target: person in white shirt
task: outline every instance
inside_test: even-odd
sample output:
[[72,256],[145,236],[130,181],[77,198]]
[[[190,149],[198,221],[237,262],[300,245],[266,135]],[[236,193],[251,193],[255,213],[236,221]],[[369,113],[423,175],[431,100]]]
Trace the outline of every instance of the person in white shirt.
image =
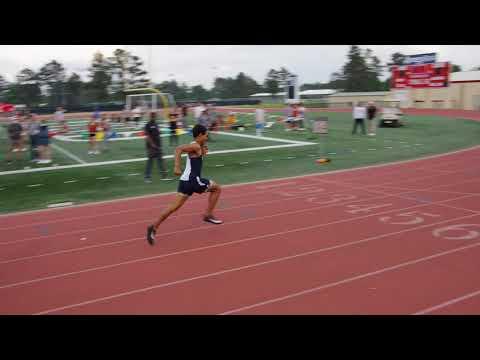
[[198,104],[194,109],[194,116],[196,121],[198,122],[198,118],[200,118],[200,117],[206,109],[202,104]]
[[67,133],[69,130],[68,125],[65,119],[64,113],[64,109],[61,107],[57,107],[57,111],[54,114],[54,120],[60,125],[62,129],[60,132],[63,133]]
[[299,130],[304,130],[305,110],[303,103],[299,103],[297,110],[298,110],[298,122]]
[[258,136],[262,136],[263,128],[264,130],[265,120],[265,110],[263,109],[256,109],[255,113],[256,125],[256,135]]
[[365,136],[366,134],[365,125],[366,111],[366,107],[361,103],[357,103],[359,104],[354,104],[353,111],[354,126],[352,131],[352,135],[356,134],[357,126],[360,124],[362,128],[362,132]]
[[137,106],[133,109],[132,114],[133,112],[133,118],[137,129],[139,126],[140,120],[143,115],[143,112],[141,106]]

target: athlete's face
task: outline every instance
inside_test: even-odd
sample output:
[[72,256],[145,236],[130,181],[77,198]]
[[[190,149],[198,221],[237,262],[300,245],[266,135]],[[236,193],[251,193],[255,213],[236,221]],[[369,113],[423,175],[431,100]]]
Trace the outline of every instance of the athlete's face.
[[207,142],[208,140],[208,132],[205,132],[205,134],[200,134],[198,138],[200,144],[203,144]]

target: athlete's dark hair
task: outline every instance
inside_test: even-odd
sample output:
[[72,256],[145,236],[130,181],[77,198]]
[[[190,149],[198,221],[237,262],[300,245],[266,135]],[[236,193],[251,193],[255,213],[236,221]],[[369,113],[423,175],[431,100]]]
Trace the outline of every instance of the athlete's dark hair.
[[205,126],[198,124],[193,127],[192,132],[193,138],[196,138],[197,136],[205,134],[207,132],[207,128]]

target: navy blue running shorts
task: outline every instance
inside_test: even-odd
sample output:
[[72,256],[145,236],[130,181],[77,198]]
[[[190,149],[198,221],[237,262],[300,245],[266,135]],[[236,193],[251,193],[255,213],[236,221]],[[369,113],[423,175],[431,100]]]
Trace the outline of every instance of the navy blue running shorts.
[[190,196],[194,193],[198,193],[199,194],[203,193],[209,189],[210,184],[210,180],[208,179],[196,177],[187,181],[180,180],[179,183],[177,191],[180,193]]

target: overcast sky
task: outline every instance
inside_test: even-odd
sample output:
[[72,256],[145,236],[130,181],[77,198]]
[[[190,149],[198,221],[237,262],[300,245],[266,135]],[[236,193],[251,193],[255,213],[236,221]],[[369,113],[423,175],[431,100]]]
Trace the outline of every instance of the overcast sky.
[[[212,88],[214,76],[233,77],[242,71],[262,83],[269,68],[278,69],[282,66],[299,76],[300,83],[325,82],[329,81],[331,73],[339,70],[345,63],[349,45],[303,45],[299,46],[285,45],[154,45],[150,46],[116,45],[0,45],[0,74],[9,81],[13,81],[17,73],[26,66],[37,72],[41,66],[54,59],[63,64],[69,74],[76,71],[85,81],[88,68],[95,52],[100,51],[107,56],[111,56],[114,50],[118,48],[125,49],[142,58],[145,62],[145,70],[151,70],[153,82],[175,79],[180,82],[185,82],[189,86],[200,84],[208,88]],[[464,71],[480,65],[480,45],[359,45],[362,49],[369,48],[373,50],[373,54],[380,58],[383,64],[388,62],[392,53],[399,52],[407,55],[436,52],[438,61],[448,61],[460,65]]]

